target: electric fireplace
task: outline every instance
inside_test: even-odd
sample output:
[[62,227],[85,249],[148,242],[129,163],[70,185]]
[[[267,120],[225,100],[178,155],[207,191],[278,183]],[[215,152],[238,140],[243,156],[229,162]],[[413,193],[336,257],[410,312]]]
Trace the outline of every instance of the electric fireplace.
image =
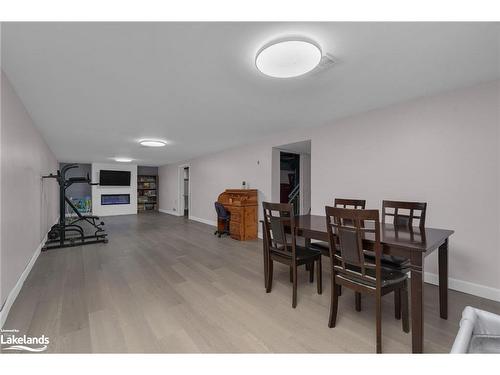
[[123,205],[130,204],[130,194],[102,194],[101,197],[101,205]]

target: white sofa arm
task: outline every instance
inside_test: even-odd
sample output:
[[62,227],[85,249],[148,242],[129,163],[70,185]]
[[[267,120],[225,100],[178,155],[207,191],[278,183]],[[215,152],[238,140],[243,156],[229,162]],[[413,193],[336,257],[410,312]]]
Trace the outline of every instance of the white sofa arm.
[[[498,337],[498,345],[500,345],[500,316],[492,313],[467,306],[462,313],[462,318],[460,322],[460,327],[450,353],[468,353],[470,348],[471,342],[474,336],[479,336]],[[495,349],[497,345],[495,344]]]

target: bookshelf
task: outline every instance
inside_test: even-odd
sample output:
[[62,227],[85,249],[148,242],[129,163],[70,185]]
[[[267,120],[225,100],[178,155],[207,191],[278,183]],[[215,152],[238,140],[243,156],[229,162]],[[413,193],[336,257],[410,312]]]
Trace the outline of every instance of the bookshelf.
[[137,198],[137,202],[138,212],[151,211],[156,211],[158,208],[157,180],[157,175],[138,175],[138,180],[137,187],[138,191]]

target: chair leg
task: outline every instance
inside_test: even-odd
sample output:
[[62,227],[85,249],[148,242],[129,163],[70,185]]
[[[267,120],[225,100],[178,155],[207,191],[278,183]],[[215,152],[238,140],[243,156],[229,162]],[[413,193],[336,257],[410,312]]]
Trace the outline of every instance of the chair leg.
[[400,320],[401,318],[401,300],[402,296],[401,295],[401,289],[395,289],[394,294],[394,301],[395,315],[395,319]]
[[270,293],[272,288],[273,276],[273,260],[271,259],[269,259],[268,263],[267,282],[266,289],[266,293]]
[[269,261],[270,261],[266,251],[264,249],[263,253],[264,273],[264,281],[266,292],[268,288],[268,277],[269,267],[268,265]]
[[331,281],[331,294],[330,313],[328,325],[331,328],[335,327],[336,323],[337,312],[338,306],[338,287],[335,282],[335,276],[332,272]]
[[293,290],[292,303],[292,307],[295,308],[297,304],[297,266],[295,263],[293,266]]
[[312,262],[311,264],[310,262],[309,271],[309,282],[312,283],[314,282],[314,262]]
[[342,294],[342,286],[340,285],[338,285],[338,296],[341,296]]
[[322,295],[322,262],[321,255],[317,261],[317,276],[316,274],[317,280],[317,290],[318,294]]
[[355,292],[355,310],[359,312],[361,311],[361,293],[359,292]]
[[377,289],[376,296],[376,352],[378,353],[382,353],[381,332],[381,323],[382,313],[381,309],[382,305],[381,300],[381,291]]
[[406,279],[403,284],[403,286],[401,294],[402,316],[402,328],[405,333],[409,333],[410,329],[409,328],[409,311],[408,290],[408,282]]
[[290,283],[293,283],[293,268],[294,267],[290,266],[289,273]]

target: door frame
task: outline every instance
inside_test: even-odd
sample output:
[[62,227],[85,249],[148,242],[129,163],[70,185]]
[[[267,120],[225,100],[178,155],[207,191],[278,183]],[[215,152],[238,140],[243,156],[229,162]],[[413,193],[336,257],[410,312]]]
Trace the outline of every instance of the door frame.
[[[300,213],[305,214],[309,213],[311,208],[311,190],[312,186],[311,181],[312,183],[311,176],[311,154],[300,153],[300,161],[299,159],[300,167],[300,174],[299,178],[300,188]],[[309,200],[308,205],[309,207],[306,211],[306,194]],[[305,190],[306,185],[308,185],[309,190],[307,193]],[[308,169],[308,175],[306,178],[306,169]],[[308,181],[308,184],[305,183],[307,177]],[[308,164],[308,168],[305,167],[306,164]]]
[[281,154],[284,153],[296,155],[299,157],[299,182],[298,180],[299,188],[299,214],[303,214],[303,205],[303,175],[302,171],[303,165],[303,160],[304,158],[302,153],[294,151],[286,150],[278,148],[276,149],[279,150],[279,174],[280,184],[281,182]]
[[188,164],[183,164],[178,166],[178,183],[177,206],[177,216],[184,216],[184,199],[183,194],[184,176],[183,178],[184,172],[184,168],[189,168],[188,191],[188,219],[191,215],[191,175],[191,164],[187,163]]
[[[305,199],[304,190],[305,182],[304,163],[308,158],[309,170],[309,174],[311,173],[311,154],[292,151],[278,147],[272,147],[272,159],[271,182],[272,186],[271,190],[272,192],[271,196],[273,201],[279,202],[280,198],[280,175],[281,171],[280,160],[282,152],[292,154],[299,155],[299,165],[300,170],[299,172],[300,194],[300,214],[306,214],[309,210],[305,211]],[[311,196],[312,183],[311,176],[309,175],[309,208],[311,205]]]

